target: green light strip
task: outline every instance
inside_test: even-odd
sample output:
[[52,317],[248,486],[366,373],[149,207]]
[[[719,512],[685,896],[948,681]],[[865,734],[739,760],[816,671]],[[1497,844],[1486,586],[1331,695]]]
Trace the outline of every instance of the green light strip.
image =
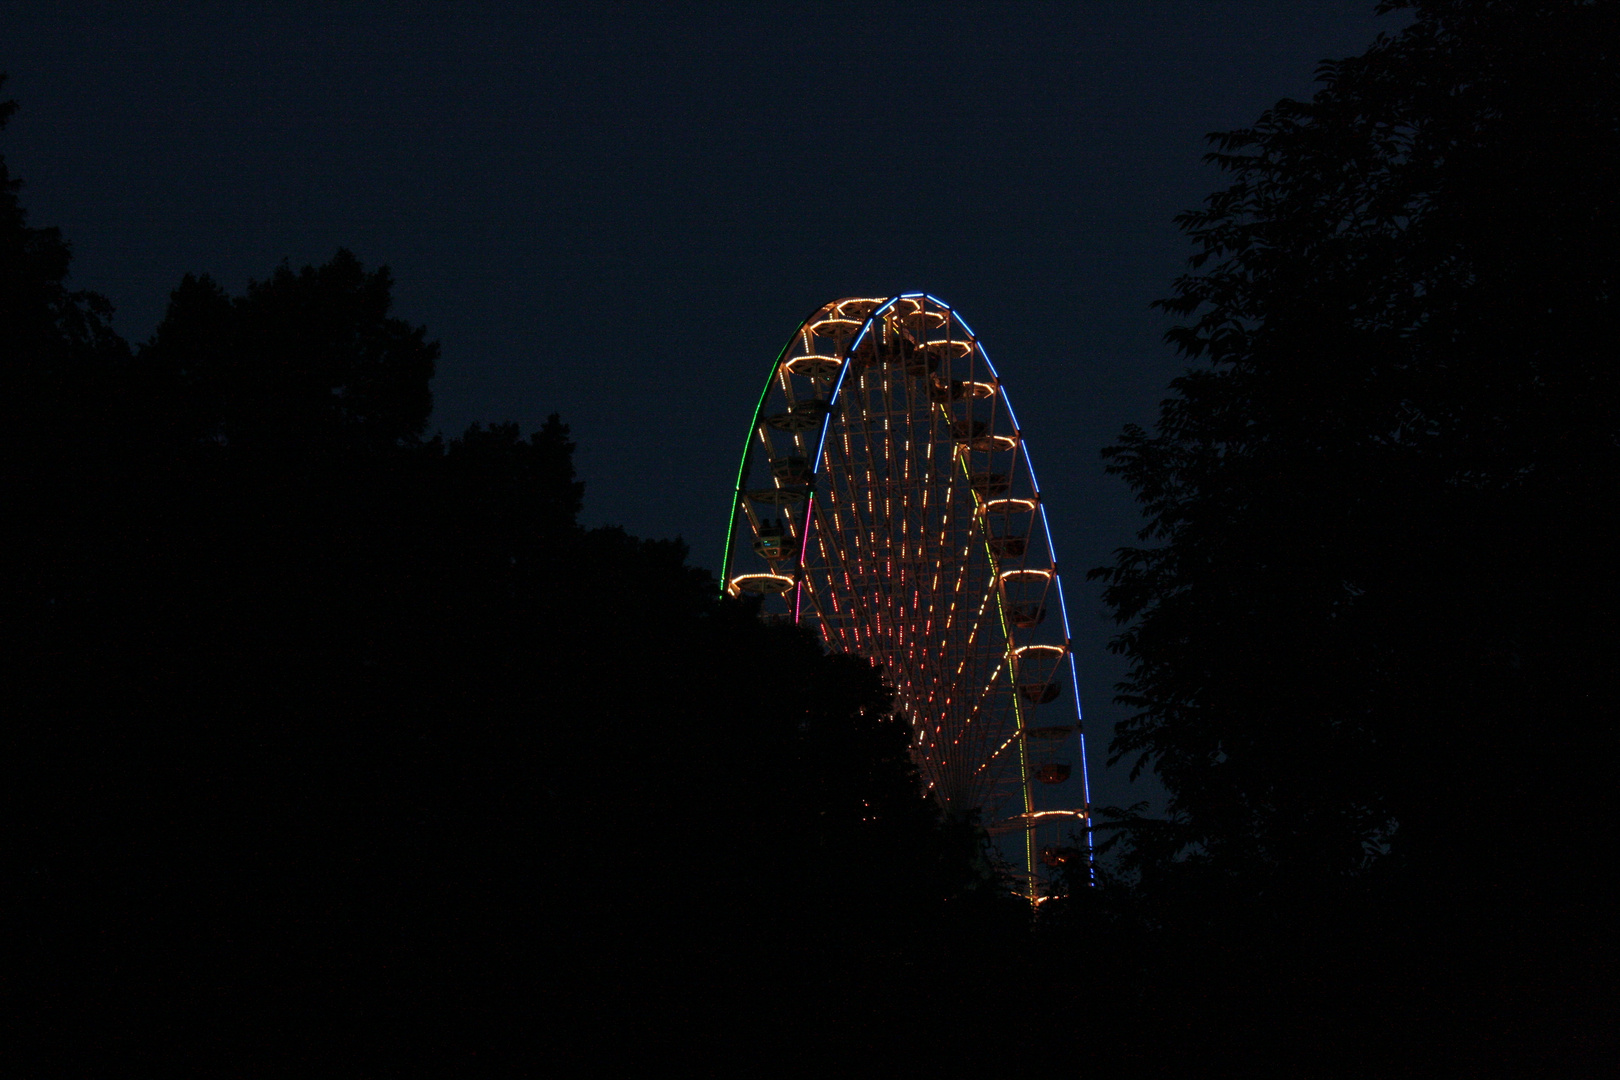
[[728,525],[726,544],[722,562],[719,585],[721,597],[726,596],[729,586],[729,572],[734,544],[737,518],[742,503],[753,439],[757,434],[761,416],[772,385],[782,361],[809,321],[807,316],[799,325],[780,351],[773,364],[759,399],[747,437],[739,466],[733,504]]

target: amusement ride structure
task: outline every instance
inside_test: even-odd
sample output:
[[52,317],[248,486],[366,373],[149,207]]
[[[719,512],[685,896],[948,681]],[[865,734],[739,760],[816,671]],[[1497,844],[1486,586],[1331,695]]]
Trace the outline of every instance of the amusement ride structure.
[[738,475],[721,578],[727,591],[763,596],[762,616],[816,627],[827,648],[863,656],[879,667],[895,693],[895,712],[912,727],[912,755],[930,794],[951,814],[976,813],[1012,866],[1013,888],[1036,904],[1050,894],[1053,877],[1068,862],[1089,863],[1089,792],[1076,672],[1050,529],[1025,440],[1000,378],[977,338],[952,308],[926,293],[883,298],[847,298],[824,305],[803,322],[775,361],[753,418]]

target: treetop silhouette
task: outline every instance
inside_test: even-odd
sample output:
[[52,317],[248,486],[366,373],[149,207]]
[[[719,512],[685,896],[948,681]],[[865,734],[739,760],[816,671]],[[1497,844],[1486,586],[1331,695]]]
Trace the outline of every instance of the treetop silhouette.
[[1191,271],[1158,307],[1187,321],[1166,336],[1196,367],[1174,382],[1154,433],[1131,427],[1105,455],[1143,504],[1143,541],[1094,573],[1124,630],[1113,645],[1132,662],[1120,699],[1136,711],[1118,730],[1112,751],[1158,773],[1171,793],[1171,821],[1155,833],[1158,866],[1188,855],[1258,872],[1332,880],[1385,861],[1486,894],[1528,879],[1513,868],[1530,857],[1575,877],[1612,803],[1595,761],[1612,761],[1615,694],[1606,654],[1615,638],[1617,583],[1609,539],[1620,520],[1614,333],[1620,221],[1612,210],[1620,172],[1620,24],[1612,4],[1416,2],[1411,25],[1355,58],[1324,64],[1314,99],[1279,102],[1252,127],[1213,136],[1212,160],[1233,182],[1178,220],[1195,245]]

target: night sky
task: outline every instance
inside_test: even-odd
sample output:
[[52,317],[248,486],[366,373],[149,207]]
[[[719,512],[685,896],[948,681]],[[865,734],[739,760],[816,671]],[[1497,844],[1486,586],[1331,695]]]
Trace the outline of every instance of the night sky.
[[1099,452],[1129,422],[1147,425],[1182,363],[1160,339],[1169,321],[1147,308],[1183,270],[1190,249],[1171,221],[1222,182],[1202,161],[1204,133],[1249,125],[1277,98],[1309,96],[1318,60],[1358,54],[1397,19],[1373,17],[1373,0],[1197,3],[651,6],[447,4],[0,4],[0,67],[21,110],[0,140],[35,225],[59,225],[75,249],[73,285],[107,294],[125,338],[146,340],[183,273],[211,273],[234,293],[278,265],[326,261],[339,246],[393,270],[397,313],[442,342],[433,426],[452,436],[476,420],[537,424],[555,410],[571,425],[587,490],[584,522],[688,540],[694,563],[717,572],[737,458],[763,378],[796,322],[828,298],[928,290],[960,310],[996,362],[1028,437],[1064,571],[1092,740],[1095,802],[1133,802],[1122,768],[1103,770],[1101,749],[1122,711],[1109,700],[1122,667],[1104,649],[1113,629],[1083,572],[1133,540],[1138,518],[1127,488],[1104,474]]

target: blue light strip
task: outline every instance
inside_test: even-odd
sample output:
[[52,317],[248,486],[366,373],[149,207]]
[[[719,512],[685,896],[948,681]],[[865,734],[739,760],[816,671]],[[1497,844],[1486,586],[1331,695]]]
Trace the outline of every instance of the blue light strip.
[[[1037,504],[1047,541],[1057,587],[1060,612],[1066,639],[1078,733],[1083,792],[1087,814],[1085,834],[1087,850],[1089,880],[1095,885],[1094,849],[1091,812],[1091,791],[1089,781],[1089,759],[1087,755],[1077,668],[1072,649],[1072,636],[1061,577],[1057,570],[1057,559],[1045,503],[1039,500],[1040,488],[1026,440],[1004,387],[1000,387],[1002,401],[1019,436],[1019,441],[1037,498]],[[977,342],[977,336],[959,314],[931,294],[928,299],[952,312],[963,329]],[[978,343],[979,351],[999,387],[1000,377],[982,344]]]

